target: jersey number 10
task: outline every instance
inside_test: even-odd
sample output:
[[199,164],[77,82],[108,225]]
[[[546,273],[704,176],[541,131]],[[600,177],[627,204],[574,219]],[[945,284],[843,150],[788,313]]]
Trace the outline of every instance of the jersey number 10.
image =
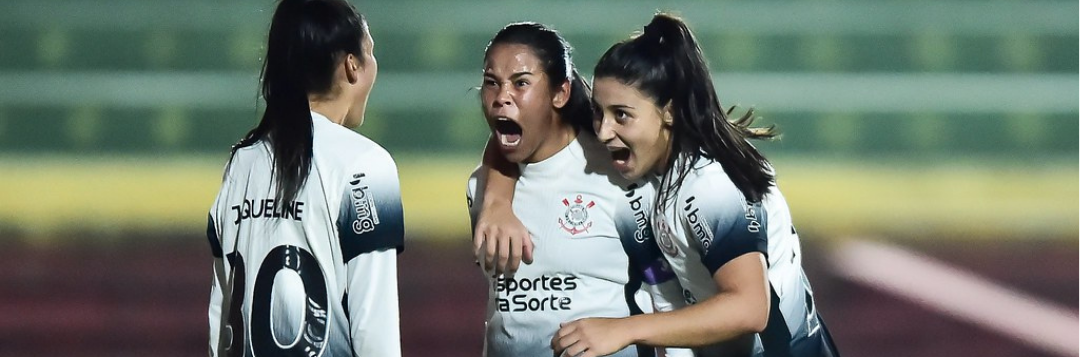
[[[230,253],[229,259],[235,269],[226,329],[231,332],[231,342],[221,354],[227,356],[244,356],[245,326],[249,332],[253,356],[301,355],[308,356],[319,356],[326,345],[328,310],[326,285],[323,272],[313,255],[303,248],[289,245],[274,247],[265,257],[257,273],[251,303],[250,324],[244,325],[242,310],[244,299],[246,277],[244,259],[238,252]],[[302,283],[305,297],[303,317],[298,326],[288,320],[287,310],[281,306],[296,306],[290,301],[274,301],[275,295],[280,299],[282,294],[274,294],[275,281],[282,271],[296,274]],[[275,326],[286,326],[285,331],[275,331]]]

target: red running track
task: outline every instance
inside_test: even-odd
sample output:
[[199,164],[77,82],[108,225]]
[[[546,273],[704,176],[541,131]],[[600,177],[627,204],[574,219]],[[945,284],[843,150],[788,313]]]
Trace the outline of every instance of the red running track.
[[[28,245],[21,239],[8,239],[0,253],[0,355],[5,356],[206,356],[207,334],[206,310],[209,292],[210,254],[202,237],[153,238],[125,237],[106,244]],[[822,313],[844,356],[1049,356],[1039,350],[971,324],[946,317],[924,307],[836,277],[816,257],[823,257],[820,246],[808,245],[804,259]],[[403,350],[404,356],[480,356],[486,285],[471,258],[468,245],[412,243],[400,258],[400,280]],[[1077,305],[1077,246],[1075,241],[1016,243],[956,243],[916,245],[910,248],[977,273],[992,280],[1074,309]]]

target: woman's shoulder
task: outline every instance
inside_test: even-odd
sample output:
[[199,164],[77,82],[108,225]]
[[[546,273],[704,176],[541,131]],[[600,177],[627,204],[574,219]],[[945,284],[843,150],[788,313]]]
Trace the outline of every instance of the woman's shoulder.
[[245,171],[249,170],[253,166],[262,164],[265,165],[271,165],[272,156],[270,147],[265,139],[261,139],[244,146],[239,146],[234,148],[224,166],[224,171],[223,175],[227,177],[233,172],[238,170]]
[[680,201],[694,200],[705,198],[712,200],[724,200],[732,202],[746,201],[744,197],[728,176],[720,163],[702,156],[690,165],[694,165],[687,171],[679,190]]
[[332,123],[320,129],[316,129],[313,141],[313,154],[326,157],[336,157],[348,161],[354,158],[359,158],[365,161],[375,160],[393,162],[389,152],[380,144],[353,130]]

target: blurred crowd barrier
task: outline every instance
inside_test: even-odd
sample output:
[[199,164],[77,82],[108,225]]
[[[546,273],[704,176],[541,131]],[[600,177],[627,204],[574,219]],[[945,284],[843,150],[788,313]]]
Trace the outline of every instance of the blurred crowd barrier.
[[[530,20],[545,22],[560,30],[575,48],[576,64],[586,76],[608,46],[642,28],[656,10],[672,10],[688,19],[707,55],[722,103],[756,110],[763,124],[776,124],[784,134],[782,140],[758,144],[771,159],[802,164],[803,172],[816,172],[816,162],[839,163],[857,184],[874,185],[877,176],[859,177],[863,165],[895,168],[915,192],[936,182],[923,168],[959,163],[976,167],[970,182],[988,182],[996,187],[967,194],[1002,203],[989,194],[1015,186],[1034,187],[1015,195],[1053,198],[1062,186],[1066,197],[1075,197],[1078,145],[1077,2],[1060,0],[1025,2],[981,1],[677,1],[660,4],[649,1],[473,1],[385,0],[353,2],[369,19],[381,70],[361,132],[387,147],[403,167],[402,177],[415,208],[412,226],[422,228],[463,218],[463,183],[488,134],[479,113],[478,92],[483,51],[491,35],[508,22]],[[273,8],[273,1],[145,0],[7,0],[0,3],[0,172],[0,228],[51,227],[50,214],[80,215],[70,206],[123,206],[132,210],[170,212],[131,220],[136,227],[198,226],[229,148],[259,117],[258,81],[264,38]],[[1061,182],[1001,181],[1000,174],[1034,167],[1062,167]],[[123,192],[100,193],[110,187],[140,187],[165,198],[129,197]],[[1077,200],[1050,201],[1049,209],[1072,208],[1061,215],[1075,228]],[[70,182],[92,191],[61,200],[53,188]],[[116,166],[133,167],[130,173],[92,187]],[[442,198],[431,198],[452,191],[454,210],[449,214]],[[814,196],[822,206],[847,198]],[[127,225],[121,208],[109,225]],[[977,201],[955,204],[960,212],[977,207]],[[42,185],[41,192],[27,189],[25,181]],[[27,219],[26,206],[41,212]],[[26,163],[51,162],[57,169]],[[24,202],[24,197],[45,197],[38,202]],[[165,189],[152,181],[171,183]]]

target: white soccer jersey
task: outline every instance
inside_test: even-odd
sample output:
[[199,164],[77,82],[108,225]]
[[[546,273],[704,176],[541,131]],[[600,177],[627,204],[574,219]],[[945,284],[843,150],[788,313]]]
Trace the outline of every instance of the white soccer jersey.
[[[535,247],[533,264],[522,264],[513,277],[495,276],[485,273],[489,282],[489,300],[485,339],[485,354],[489,357],[532,356],[552,356],[550,342],[560,323],[587,317],[628,317],[637,304],[631,304],[641,286],[639,274],[632,274],[616,225],[638,227],[629,207],[629,197],[623,189],[630,184],[611,167],[608,151],[590,134],[584,132],[567,147],[542,162],[521,165],[521,176],[516,185],[513,202],[513,210],[531,234]],[[472,203],[483,201],[481,188],[485,186],[484,170],[478,168],[469,179],[467,197],[474,226],[481,205]],[[631,346],[612,356],[638,356],[637,347]]]
[[[639,299],[639,305],[651,303],[652,311],[660,312],[669,311],[686,306],[682,289],[673,271],[657,245],[651,222],[655,191],[654,186],[648,183],[642,184],[635,183],[625,188],[624,199],[617,212],[616,226],[625,250],[629,257],[633,272],[638,273],[643,283],[642,287],[647,296],[644,302]],[[662,348],[662,353],[657,356],[674,357],[694,357],[693,350],[682,348]],[[641,310],[647,310],[644,305]]]
[[[222,187],[210,211],[207,233],[216,262],[209,312],[211,355],[278,356],[400,356],[396,255],[403,249],[404,229],[398,177],[394,161],[381,146],[313,111],[313,149],[310,174],[293,202],[275,202],[276,185],[272,177],[272,153],[265,140],[237,150],[225,172]],[[218,352],[219,338],[226,350]]]
[[[688,174],[674,200],[669,200],[654,217],[653,223],[658,245],[677,276],[687,305],[715,296],[718,290],[712,276],[722,265],[739,256],[755,251],[765,253],[768,263],[768,277],[772,297],[768,324],[765,331],[755,336],[755,356],[828,356],[835,349],[815,308],[811,287],[802,269],[799,239],[792,223],[787,203],[777,187],[773,186],[760,203],[749,203],[729,178],[719,163],[701,158]],[[713,352],[706,348],[698,351],[698,356],[713,356]]]

